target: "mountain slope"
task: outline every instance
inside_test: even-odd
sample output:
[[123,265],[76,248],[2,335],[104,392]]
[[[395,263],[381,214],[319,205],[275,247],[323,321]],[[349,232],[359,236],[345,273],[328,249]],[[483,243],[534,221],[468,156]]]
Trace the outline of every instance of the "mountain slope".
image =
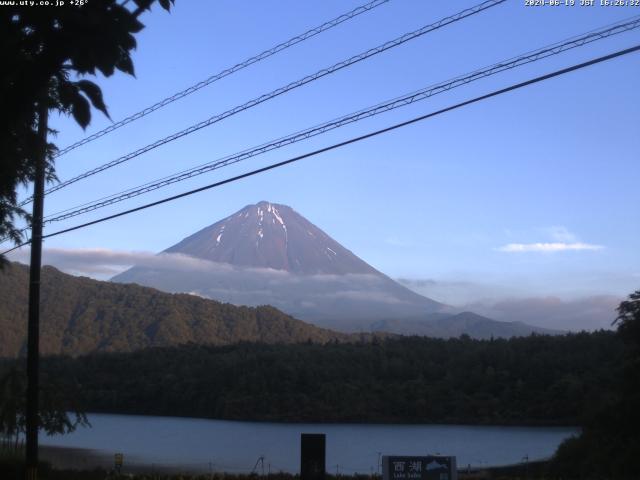
[[[323,343],[334,339],[347,340],[348,336],[319,328],[295,319],[271,307],[248,308],[235,306],[184,294],[169,294],[145,287],[104,282],[65,274],[52,267],[45,266],[42,271],[41,301],[41,353],[46,354],[65,354],[76,355],[98,351],[131,351],[152,346],[166,346],[190,343],[223,345],[243,341],[256,341],[270,343],[295,343],[309,340]],[[14,357],[23,351],[26,339],[28,284],[28,267],[13,262],[0,272],[0,357]]]

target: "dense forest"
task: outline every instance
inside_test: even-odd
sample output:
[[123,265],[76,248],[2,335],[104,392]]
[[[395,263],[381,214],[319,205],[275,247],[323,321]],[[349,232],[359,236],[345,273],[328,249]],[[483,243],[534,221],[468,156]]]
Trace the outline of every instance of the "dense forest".
[[[248,343],[226,346],[187,345],[178,347],[154,348],[131,353],[100,353],[74,358],[60,356],[44,358],[43,377],[74,379],[79,385],[77,401],[86,411],[204,417],[224,419],[276,421],[361,422],[410,422],[487,424],[576,425],[602,406],[621,358],[621,342],[614,333],[602,331],[561,336],[534,336],[513,339],[473,340],[467,337],[446,340],[413,337],[354,343],[272,345]],[[15,361],[5,359],[4,368]]]

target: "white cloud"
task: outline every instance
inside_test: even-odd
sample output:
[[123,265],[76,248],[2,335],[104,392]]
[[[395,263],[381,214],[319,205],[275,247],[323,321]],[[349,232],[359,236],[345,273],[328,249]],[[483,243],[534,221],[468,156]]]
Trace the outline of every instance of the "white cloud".
[[373,302],[389,304],[405,304],[406,302],[386,292],[376,291],[350,290],[344,290],[342,291],[318,294],[314,297],[321,298],[339,298],[358,301]]
[[498,248],[496,249],[499,251],[511,253],[524,252],[545,252],[550,253],[564,251],[569,251],[600,250],[605,248],[604,246],[579,242],[570,243],[562,242],[540,242],[536,243],[530,243],[526,244],[522,243],[511,243]]
[[550,241],[529,243],[509,243],[495,249],[495,250],[508,253],[531,252],[540,252],[551,253],[565,251],[592,251],[604,249],[605,247],[601,245],[586,243],[581,241],[578,236],[571,232],[567,227],[560,225],[546,227],[537,229],[538,234],[542,233],[551,240]]
[[[293,286],[297,284],[313,285],[317,288],[323,288],[323,284],[333,285],[338,284],[350,285],[355,282],[365,288],[377,288],[384,285],[384,279],[375,274],[358,274],[352,273],[340,275],[332,274],[297,275],[287,271],[263,267],[244,267],[202,259],[179,253],[156,253],[140,251],[124,251],[96,248],[43,248],[43,265],[51,265],[66,273],[77,275],[83,275],[99,279],[108,279],[135,265],[152,269],[209,274],[224,274],[230,278],[250,276],[265,285],[276,286],[283,284]],[[27,248],[19,250],[8,255],[10,260],[28,263],[31,251]]]
[[[138,265],[153,268],[171,268],[179,270],[206,270],[212,267],[210,262],[181,254],[170,254],[162,253],[158,255],[150,252],[130,251],[120,251],[97,248],[75,249],[53,248],[43,248],[43,264],[52,265],[67,273],[78,275],[85,275],[102,279],[112,276],[134,265]],[[29,249],[22,249],[9,255],[8,259],[28,263],[30,254]],[[217,269],[230,268],[222,264],[216,264]]]

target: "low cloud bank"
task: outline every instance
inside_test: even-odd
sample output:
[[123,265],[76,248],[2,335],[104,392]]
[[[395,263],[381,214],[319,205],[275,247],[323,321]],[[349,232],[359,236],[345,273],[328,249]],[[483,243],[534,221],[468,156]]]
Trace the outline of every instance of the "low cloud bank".
[[[303,276],[268,268],[245,268],[207,261],[181,254],[158,254],[136,251],[117,251],[105,249],[73,249],[45,248],[43,252],[43,264],[50,264],[67,273],[105,280],[135,265],[157,270],[170,270],[176,274],[166,276],[167,282],[173,281],[184,288],[157,285],[157,288],[190,293],[242,304],[253,297],[260,304],[279,297],[282,305],[287,305],[288,300],[282,293],[301,296],[295,308],[313,308],[316,303],[324,304],[328,301],[355,300],[390,306],[403,301],[387,292],[384,277],[368,274],[326,275],[322,274]],[[593,295],[567,300],[552,296],[527,296],[515,287],[460,281],[439,281],[431,279],[398,279],[399,283],[422,295],[501,321],[517,321],[546,328],[566,330],[592,330],[610,327],[616,316],[615,309],[624,298],[614,295]],[[11,253],[9,259],[26,263],[30,260],[28,248]],[[195,288],[205,277],[209,286],[207,290]]]
[[617,315],[616,308],[623,299],[622,297],[602,295],[570,300],[565,300],[555,297],[547,297],[508,299],[489,303],[479,303],[469,304],[465,308],[501,321],[518,321],[546,328],[575,331],[587,330],[610,329]]
[[[105,249],[72,249],[44,248],[43,253],[43,264],[51,265],[66,273],[87,276],[106,281],[134,266],[147,268],[154,272],[168,271],[167,275],[155,275],[148,284],[135,276],[127,279],[127,273],[116,281],[144,283],[166,291],[182,292],[240,304],[262,304],[279,298],[283,303],[289,295],[305,297],[308,302],[348,299],[365,302],[375,302],[381,304],[401,304],[401,300],[385,291],[388,287],[388,280],[378,275],[370,274],[351,274],[339,275],[331,274],[299,275],[280,270],[265,268],[239,267],[210,261],[176,253],[155,254],[150,252],[128,251],[117,251]],[[9,259],[25,263],[29,262],[29,250],[25,249],[12,254]]]
[[517,321],[545,328],[574,331],[587,330],[610,329],[616,316],[616,308],[624,297],[615,295],[584,295],[578,298],[566,299],[548,295],[533,296],[524,294],[518,287],[470,282],[440,281],[429,279],[399,279],[398,281],[416,292],[440,301],[451,304],[460,310],[468,310],[501,321]]
[[[67,273],[78,275],[83,275],[104,280],[125,270],[134,265],[144,265],[152,268],[157,267],[171,268],[179,270],[200,270],[207,267],[205,263],[211,263],[180,254],[163,254],[157,255],[151,252],[137,251],[122,251],[94,248],[80,249],[43,248],[43,265],[51,265]],[[22,249],[7,256],[11,260],[28,263],[30,258],[30,249]]]

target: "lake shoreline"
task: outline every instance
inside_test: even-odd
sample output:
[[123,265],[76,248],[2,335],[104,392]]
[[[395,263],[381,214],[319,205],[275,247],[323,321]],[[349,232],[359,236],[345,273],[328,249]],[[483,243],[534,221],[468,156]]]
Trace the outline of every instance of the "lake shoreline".
[[39,445],[39,461],[50,464],[52,468],[60,470],[74,469],[81,470],[92,470],[98,468],[113,468],[113,457],[103,452],[96,450],[72,447],[68,447],[44,445]]
[[[51,468],[62,471],[67,470],[88,471],[99,470],[112,471],[116,468],[114,455],[103,451],[85,448],[42,445],[39,449],[39,458],[41,462],[48,464]],[[199,475],[210,472],[203,469],[186,469],[178,465],[138,462],[125,456],[121,472],[125,474],[148,474],[152,473],[163,474],[182,474]]]
[[[40,446],[39,453],[40,461],[49,465],[52,469],[59,470],[87,471],[100,470],[110,471],[114,470],[114,457],[107,453],[89,449],[70,447]],[[467,468],[458,464],[459,479],[474,478],[488,478],[482,475],[500,476],[509,475],[519,475],[527,472],[534,475],[544,470],[551,459],[543,459],[530,462],[505,465]],[[182,474],[195,476],[210,473],[232,475],[236,477],[254,477],[250,474],[240,474],[212,469],[191,469],[182,467],[178,465],[156,464],[141,464],[134,462],[128,463],[126,457],[121,473],[128,474],[152,474],[175,475]],[[355,477],[366,476],[372,478],[380,478],[376,475],[363,474],[341,474],[340,477]],[[271,475],[294,478],[297,474],[286,472],[272,472]],[[332,476],[328,471],[327,478]]]
[[343,426],[354,425],[378,425],[382,426],[399,425],[430,426],[428,425],[446,426],[516,428],[518,427],[529,428],[581,428],[577,425],[561,422],[520,422],[504,423],[482,422],[473,423],[450,421],[442,421],[418,422],[394,418],[386,420],[363,420],[327,421],[320,419],[298,419],[294,418],[276,419],[252,418],[227,418],[194,416],[175,414],[153,414],[133,412],[121,412],[93,410],[85,413],[89,415],[97,414],[104,415],[114,415],[134,417],[152,417],[174,419],[204,420],[262,424],[285,425],[298,425],[302,424],[321,425],[339,425]]

